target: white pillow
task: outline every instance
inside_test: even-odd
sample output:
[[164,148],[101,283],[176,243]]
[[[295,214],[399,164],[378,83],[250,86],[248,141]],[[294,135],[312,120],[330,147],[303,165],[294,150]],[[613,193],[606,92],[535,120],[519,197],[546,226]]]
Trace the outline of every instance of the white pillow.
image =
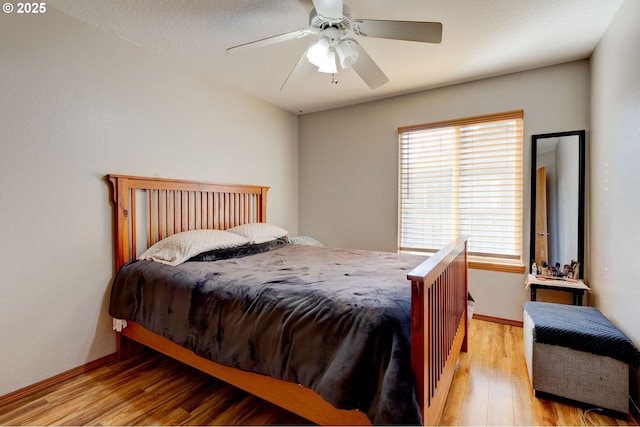
[[200,253],[216,249],[224,249],[243,245],[249,243],[249,239],[240,235],[220,230],[193,230],[175,234],[165,238],[156,243],[146,250],[138,259],[146,259],[173,266],[178,265]]
[[288,241],[288,231],[281,228],[275,225],[266,223],[250,223],[230,228],[225,230],[242,236],[244,236],[249,239],[250,244],[257,244],[281,238],[286,238]]

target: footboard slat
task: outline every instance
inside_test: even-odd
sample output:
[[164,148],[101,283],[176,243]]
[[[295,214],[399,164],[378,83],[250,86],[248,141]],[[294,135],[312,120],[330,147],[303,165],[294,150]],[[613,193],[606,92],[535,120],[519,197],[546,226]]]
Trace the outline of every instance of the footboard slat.
[[423,424],[428,425],[435,425],[439,423],[460,351],[466,351],[467,315],[467,238],[459,238],[420,265],[407,275],[412,287],[412,362],[418,398],[422,408]]

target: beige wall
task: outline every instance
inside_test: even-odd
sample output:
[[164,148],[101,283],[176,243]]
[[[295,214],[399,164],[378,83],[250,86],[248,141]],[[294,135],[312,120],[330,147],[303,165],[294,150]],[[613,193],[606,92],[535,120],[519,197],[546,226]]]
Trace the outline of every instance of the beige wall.
[[270,185],[268,219],[296,233],[298,213],[297,162],[297,116],[229,89],[196,72],[99,31],[48,7],[43,16],[0,15],[0,227],[2,239],[0,246],[0,396],[116,351],[107,311],[108,291],[113,272],[112,237],[112,209],[103,175],[113,173]]
[[[591,176],[590,211],[590,278],[598,308],[620,328],[640,347],[640,264],[639,260],[640,226],[638,215],[640,211],[640,58],[640,27],[637,20],[640,15],[640,3],[636,0],[626,0],[621,7],[592,57],[591,106],[591,127],[589,172]],[[633,371],[632,394],[636,402],[640,402],[640,375]]]
[[[393,251],[397,249],[398,148],[397,127],[519,109],[524,109],[524,192],[523,251],[526,260],[529,250],[529,190],[531,134],[584,129],[589,128],[589,66],[586,60],[417,93],[359,105],[301,116],[299,123],[300,187],[300,233],[311,235],[331,246]],[[521,304],[529,297],[524,289],[524,275],[470,270],[470,287],[476,302],[476,313],[508,319],[522,320]]]

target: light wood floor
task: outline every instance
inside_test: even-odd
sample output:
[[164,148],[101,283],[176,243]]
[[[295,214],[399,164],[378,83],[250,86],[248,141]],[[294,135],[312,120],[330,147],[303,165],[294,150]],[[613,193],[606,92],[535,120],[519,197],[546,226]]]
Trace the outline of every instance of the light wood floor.
[[[61,383],[41,392],[0,408],[0,425],[235,425],[310,424],[303,419],[154,352],[123,362],[114,362]],[[469,351],[461,357],[441,422],[446,425],[638,425],[631,418],[620,420],[562,403],[535,398],[530,388],[522,348],[522,328],[474,320],[470,322],[469,339]]]
[[523,351],[523,328],[510,326],[473,319],[469,325],[469,352],[461,355],[440,425],[485,425],[489,426],[504,425],[533,426],[552,425],[563,426],[586,425],[638,425],[632,417],[622,420],[610,417],[593,410],[555,401],[536,398],[531,388]]

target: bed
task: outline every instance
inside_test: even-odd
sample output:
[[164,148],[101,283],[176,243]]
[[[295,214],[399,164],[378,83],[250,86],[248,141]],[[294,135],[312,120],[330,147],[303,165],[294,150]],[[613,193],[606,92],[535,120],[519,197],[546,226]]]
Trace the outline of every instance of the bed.
[[[284,243],[254,254],[213,261],[189,261],[174,267],[135,259],[154,244],[194,230],[228,230],[266,223],[268,187],[222,184],[117,175],[108,175],[114,207],[115,276],[110,311],[121,329],[116,333],[118,358],[123,359],[147,346],[321,425],[351,425],[415,423],[438,425],[458,358],[467,345],[467,261],[466,238],[458,238],[427,259],[402,254],[309,247]],[[141,278],[163,276],[187,278],[176,287],[166,286],[169,293],[163,296],[141,295]],[[219,303],[240,288],[241,314],[223,314],[227,322],[222,329],[220,315],[214,322],[217,329],[201,314],[208,311],[220,312],[235,303]],[[147,302],[147,306],[134,310],[115,308],[118,297],[122,303],[134,299]],[[285,353],[285,361],[262,362],[265,354]],[[377,329],[383,335],[359,339],[362,329]],[[159,321],[169,317],[187,329],[179,330]],[[201,291],[205,282],[208,292],[220,281],[225,287],[206,296]],[[339,307],[339,327],[326,322]],[[256,329],[260,319],[267,318],[270,330]],[[292,330],[309,332],[296,341],[291,339]],[[303,326],[291,326],[292,317],[306,320]],[[282,342],[278,348],[265,347],[265,341]],[[250,357],[237,350],[248,342]],[[325,293],[337,294],[337,300],[325,301]],[[233,348],[217,347],[223,337]],[[248,329],[255,329],[257,335],[242,338]],[[348,352],[360,342],[359,356]],[[291,305],[282,310],[279,304],[283,299]],[[149,318],[138,317],[133,313],[146,312]],[[115,287],[126,290],[114,297]],[[256,310],[258,304],[273,311]],[[242,326],[231,333],[231,324]],[[321,331],[334,331],[320,338]],[[246,300],[252,294],[258,299]]]

